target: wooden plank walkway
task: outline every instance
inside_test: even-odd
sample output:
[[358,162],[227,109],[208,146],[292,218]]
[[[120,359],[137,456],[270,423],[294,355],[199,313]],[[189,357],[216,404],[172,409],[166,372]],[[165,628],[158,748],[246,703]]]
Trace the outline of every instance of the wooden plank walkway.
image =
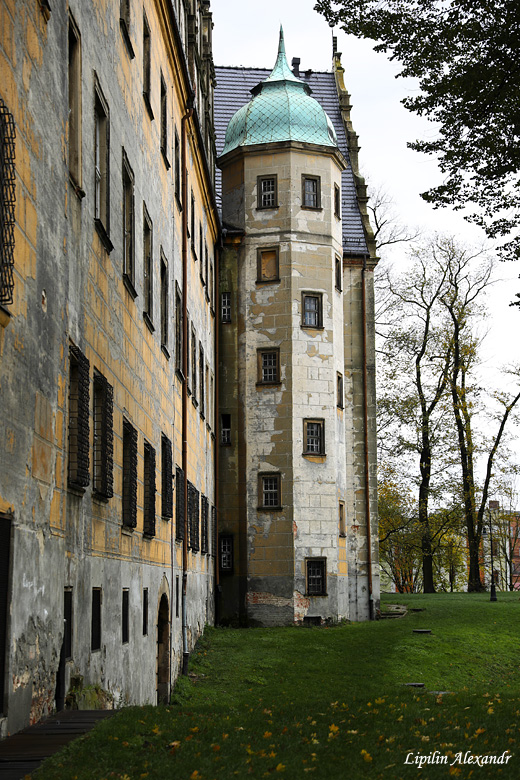
[[36,725],[27,728],[0,742],[0,780],[21,780],[35,771],[45,758],[51,756],[71,741],[89,731],[100,721],[115,714],[116,710],[97,710],[93,711],[73,710],[66,710]]

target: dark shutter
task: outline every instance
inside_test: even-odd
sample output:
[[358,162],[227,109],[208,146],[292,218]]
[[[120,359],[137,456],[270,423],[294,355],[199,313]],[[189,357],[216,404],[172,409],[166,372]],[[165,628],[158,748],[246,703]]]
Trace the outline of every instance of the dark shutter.
[[69,353],[70,359],[69,415],[69,485],[78,488],[86,488],[89,483],[89,372],[90,365],[88,359],[76,345],[70,345]]
[[173,518],[173,496],[172,473],[172,443],[163,433],[161,441],[161,469],[162,475],[161,479],[162,483],[162,518]]
[[135,528],[137,523],[137,430],[124,418],[123,426],[123,526],[130,528]]
[[95,396],[94,407],[94,417],[95,439],[94,456],[99,462],[94,463],[94,489],[97,494],[108,499],[113,497],[113,388],[102,374],[95,372],[94,377],[94,392]]
[[151,536],[155,535],[155,503],[156,485],[155,481],[156,459],[155,449],[145,440],[144,447],[144,534]]
[[184,479],[184,471],[180,467],[176,467],[176,476],[175,480],[176,492],[176,540],[180,541],[184,539],[184,514],[185,502]]

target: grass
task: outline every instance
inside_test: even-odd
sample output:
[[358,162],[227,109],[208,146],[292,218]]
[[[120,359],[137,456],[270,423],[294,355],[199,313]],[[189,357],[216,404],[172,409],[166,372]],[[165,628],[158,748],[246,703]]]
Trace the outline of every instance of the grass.
[[[420,778],[519,778],[520,760],[517,750],[520,731],[519,633],[520,603],[518,594],[498,594],[499,601],[490,604],[488,594],[445,594],[384,597],[384,603],[405,603],[411,611],[402,619],[321,628],[237,629],[208,629],[192,655],[189,678],[179,680],[170,707],[128,707],[44,763],[34,780],[127,780],[165,778],[184,780],[278,777],[299,780],[306,777],[336,780]],[[508,763],[475,765],[456,760],[467,755],[500,757],[506,750],[513,754]],[[432,761],[446,755],[448,764],[426,763],[421,770],[413,760],[433,755]],[[413,634],[413,628],[432,628],[432,634]],[[424,689],[406,687],[405,683],[424,683]]]

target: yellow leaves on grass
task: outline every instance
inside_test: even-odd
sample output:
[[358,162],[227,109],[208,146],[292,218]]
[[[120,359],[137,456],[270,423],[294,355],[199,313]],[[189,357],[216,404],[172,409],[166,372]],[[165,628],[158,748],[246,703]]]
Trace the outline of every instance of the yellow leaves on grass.
[[279,772],[284,772],[285,770],[285,765],[281,763],[279,763],[276,767],[276,771]]
[[361,750],[361,755],[363,756],[363,760],[366,762],[370,762],[373,760],[371,755],[364,749]]

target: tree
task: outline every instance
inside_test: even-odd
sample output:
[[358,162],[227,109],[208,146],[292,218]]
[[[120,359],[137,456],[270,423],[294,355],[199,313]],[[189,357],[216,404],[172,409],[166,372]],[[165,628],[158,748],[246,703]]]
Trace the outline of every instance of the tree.
[[409,144],[414,149],[436,156],[445,178],[444,183],[421,195],[435,206],[452,206],[459,210],[472,203],[475,208],[466,218],[484,227],[491,239],[509,237],[500,250],[504,258],[517,259],[520,255],[520,193],[519,182],[520,160],[520,113],[518,108],[520,93],[520,6],[516,0],[401,0],[318,0],[314,8],[326,17],[330,24],[339,24],[346,33],[378,42],[374,50],[388,53],[403,66],[399,76],[418,78],[421,93],[402,101],[407,109],[438,124],[438,136],[432,140],[418,140]]

